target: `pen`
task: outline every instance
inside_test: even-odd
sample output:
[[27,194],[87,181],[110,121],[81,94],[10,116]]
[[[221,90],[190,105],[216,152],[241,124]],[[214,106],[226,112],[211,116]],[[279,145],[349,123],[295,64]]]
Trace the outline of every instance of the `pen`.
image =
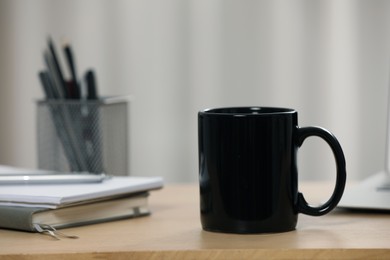
[[96,80],[93,70],[88,70],[85,75],[85,80],[87,84],[87,99],[91,100],[95,100],[98,99],[98,95],[97,91]]
[[[74,54],[70,44],[64,44],[63,49],[67,66],[71,76],[70,80],[65,80],[55,48],[55,44],[49,36],[47,41],[48,47],[44,52],[44,60],[47,66],[47,70],[39,72],[39,78],[47,99],[52,99],[60,101],[49,104],[49,108],[56,130],[57,134],[61,142],[72,171],[87,171],[96,173],[103,172],[102,162],[100,162],[101,158],[101,153],[100,144],[99,133],[95,133],[91,128],[93,123],[98,122],[99,116],[92,113],[85,113],[88,108],[86,105],[78,106],[73,103],[66,103],[66,99],[81,99],[81,82],[78,80]],[[95,76],[93,71],[89,70],[85,76],[88,93],[87,100],[97,100],[98,98]],[[98,162],[94,162],[95,154]]]
[[49,36],[48,41],[48,45],[49,49],[52,59],[54,67],[54,73],[57,75],[60,87],[63,89],[64,97],[66,98],[70,98],[70,94],[65,84],[64,76],[63,75],[57,56],[54,44],[52,41],[52,40]]
[[[101,137],[101,133],[99,128],[91,128],[91,125],[99,125],[100,121],[99,112],[99,108],[95,105],[90,105],[89,107],[90,109],[86,121],[88,124],[88,126],[84,128],[85,143],[87,147],[90,147],[88,154],[88,161],[90,166],[91,172],[97,173],[103,171],[102,154]],[[94,71],[90,69],[86,72],[85,77],[87,88],[87,99],[93,101],[98,99],[96,80],[95,76]]]
[[59,99],[63,99],[64,95],[63,88],[58,77],[57,73],[55,72],[55,68],[54,63],[49,51],[47,49],[44,53],[44,60],[46,64],[47,68],[47,73],[51,80],[50,82],[51,84],[49,85],[52,91],[51,91],[53,95],[52,98]]
[[40,81],[44,91],[47,98],[47,99],[51,99],[54,98],[55,94],[53,92],[52,85],[49,73],[46,71],[40,71],[39,74]]
[[[69,107],[55,105],[50,107],[51,112],[57,132],[61,140],[66,156],[70,163],[71,170],[76,171],[81,171],[88,170],[84,157],[85,157],[83,150],[82,144],[79,142],[77,134],[78,132],[77,128],[79,127],[76,123],[72,121],[72,115]],[[56,61],[54,47],[50,41],[52,51],[46,50],[44,53],[44,57],[48,70],[48,76],[44,74],[41,75],[42,79],[41,82],[46,85],[44,89],[52,88],[51,97],[58,100],[62,100],[67,97],[64,92],[65,88],[63,86],[64,82],[61,82],[61,77],[62,73],[57,70],[55,65]],[[47,79],[53,79],[51,81]]]
[[[66,121],[64,120],[65,116],[65,111],[57,106],[52,106],[48,106],[55,128],[56,132],[62,143],[66,157],[68,160],[72,170],[79,170],[78,164],[78,159],[76,156],[75,149],[69,141],[74,139],[71,138],[71,133],[67,130]],[[40,71],[39,76],[40,80],[47,98],[48,99],[58,98],[55,93],[55,89],[51,81],[50,74],[46,71]]]
[[76,68],[74,59],[73,52],[70,45],[65,43],[64,47],[64,51],[65,55],[72,78],[70,82],[67,82],[69,89],[70,98],[79,99],[80,99],[81,95],[76,73]]
[[70,184],[93,183],[99,183],[104,181],[104,180],[109,178],[108,176],[102,173],[103,174],[59,174],[37,175],[0,175],[0,185],[10,185],[31,184]]

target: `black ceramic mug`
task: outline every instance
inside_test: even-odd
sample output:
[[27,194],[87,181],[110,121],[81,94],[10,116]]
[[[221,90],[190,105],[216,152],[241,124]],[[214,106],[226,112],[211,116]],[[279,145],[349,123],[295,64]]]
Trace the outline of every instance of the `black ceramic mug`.
[[[316,216],[324,215],[332,210],[338,203],[342,196],[346,180],[346,170],[344,154],[338,140],[328,131],[319,127],[299,127],[297,111],[286,108],[258,107],[234,107],[226,108],[207,109],[198,113],[200,202],[202,226],[204,230],[231,233],[257,233],[280,232],[294,230],[296,226],[298,213]],[[329,200],[322,205],[315,207],[308,205],[302,193],[298,192],[297,151],[308,136],[317,136],[326,141],[332,150],[335,158],[337,170],[336,183],[333,193]]]

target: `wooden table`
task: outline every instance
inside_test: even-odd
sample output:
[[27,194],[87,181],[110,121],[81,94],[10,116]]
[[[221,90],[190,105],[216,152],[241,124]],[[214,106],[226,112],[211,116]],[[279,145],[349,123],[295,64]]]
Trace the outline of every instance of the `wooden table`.
[[[336,210],[323,217],[311,217],[300,214],[296,231],[276,234],[244,235],[225,234],[206,232],[201,229],[199,217],[199,198],[197,184],[190,185],[168,185],[161,190],[152,192],[150,199],[150,205],[153,211],[151,216],[135,219],[124,220],[62,230],[67,234],[79,235],[80,239],[64,239],[57,241],[48,236],[39,234],[13,231],[0,229],[0,258],[15,259],[128,259],[132,258],[163,259],[240,259],[261,258],[265,259],[286,258],[340,258],[377,258],[390,259],[390,214],[380,213],[360,213]],[[332,186],[316,183],[306,183],[300,190],[304,192],[309,201],[324,200]]]

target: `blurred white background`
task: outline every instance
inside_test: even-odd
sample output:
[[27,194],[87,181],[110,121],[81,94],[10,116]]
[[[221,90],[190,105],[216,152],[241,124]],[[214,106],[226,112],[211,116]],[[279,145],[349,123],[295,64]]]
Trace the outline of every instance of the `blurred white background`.
[[[36,147],[35,100],[44,97],[36,74],[44,67],[42,55],[49,34],[60,47],[64,38],[71,43],[75,51],[79,74],[92,66],[97,73],[99,88],[101,95],[131,95],[130,162],[132,175],[163,175],[168,182],[196,181],[198,177],[197,136],[197,112],[207,107],[249,105],[292,107],[299,110],[300,126],[317,125],[325,127],[336,135],[344,149],[349,179],[360,179],[383,169],[384,160],[387,96],[389,82],[390,46],[390,1],[312,0],[283,1],[215,0],[66,0],[0,0],[0,163],[22,167],[37,167]],[[333,156],[324,142],[313,137],[305,142],[299,153],[300,179],[332,179],[334,174]]]

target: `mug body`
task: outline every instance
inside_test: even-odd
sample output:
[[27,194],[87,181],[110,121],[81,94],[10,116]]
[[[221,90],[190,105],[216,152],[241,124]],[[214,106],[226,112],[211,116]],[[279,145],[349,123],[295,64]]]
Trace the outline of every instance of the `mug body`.
[[262,107],[234,107],[210,109],[199,112],[198,117],[199,169],[201,221],[203,230],[232,233],[262,233],[291,231],[295,229],[297,221],[297,213],[296,204],[298,191],[297,190],[296,147],[294,143],[294,132],[297,127],[297,113],[294,109]]

